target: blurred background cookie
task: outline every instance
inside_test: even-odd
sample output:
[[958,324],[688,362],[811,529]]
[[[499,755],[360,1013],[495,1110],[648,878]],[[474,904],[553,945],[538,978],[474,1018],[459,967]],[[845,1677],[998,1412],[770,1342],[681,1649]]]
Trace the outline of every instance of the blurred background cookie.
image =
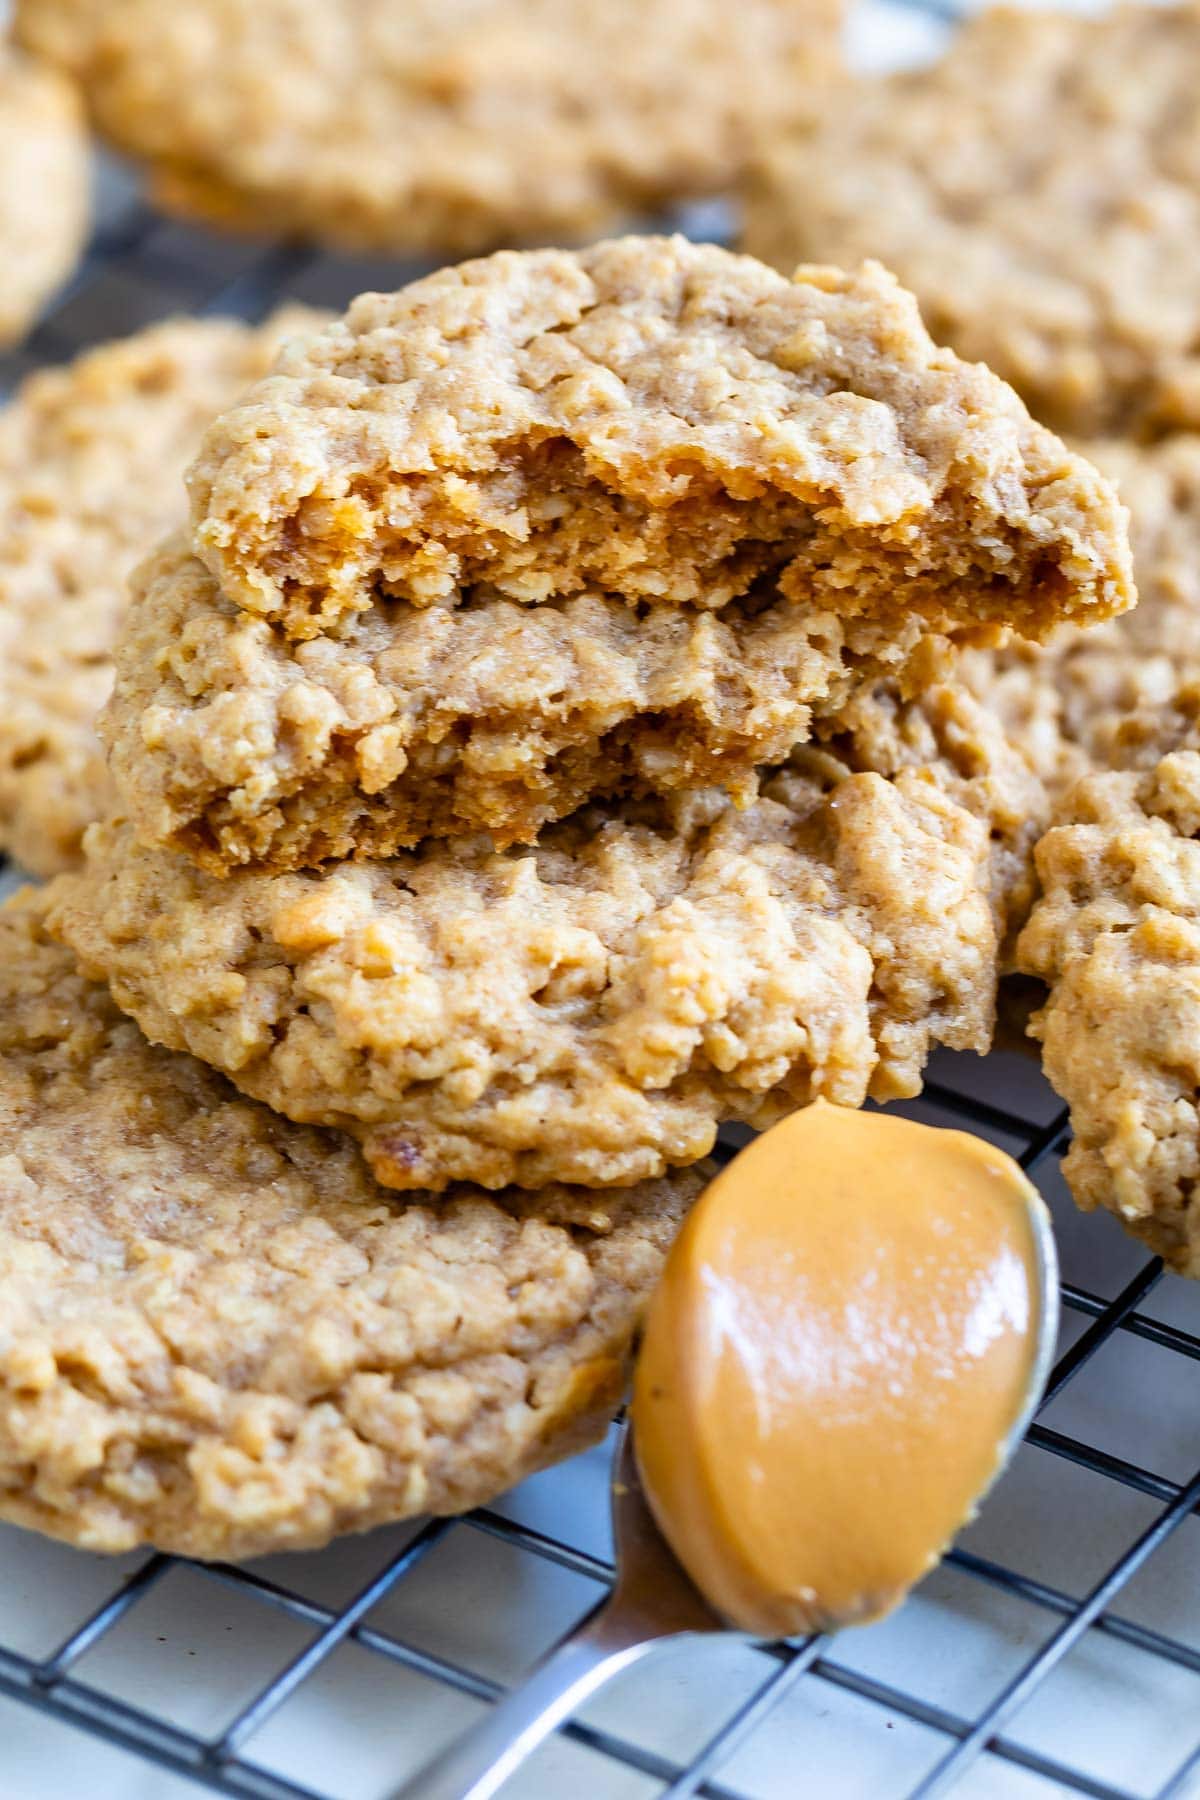
[[98,128],[112,143],[149,163],[155,197],[164,207],[222,224],[313,237],[361,249],[460,252],[530,239],[586,236],[622,217],[727,189],[743,170],[754,134],[802,110],[811,86],[836,68],[840,0],[744,0],[734,14],[722,0],[413,0],[402,6],[377,0],[191,0],[183,7],[152,0],[21,0],[17,27],[25,40],[80,78]]
[[70,275],[83,248],[89,217],[89,159],[82,107],[73,84],[51,68],[0,42],[0,345],[21,338],[47,298]]
[[996,9],[965,25],[935,67],[867,83],[826,112],[815,131],[785,137],[766,154],[749,195],[746,248],[786,269],[812,259],[852,265],[865,255],[878,257],[915,291],[932,335],[1007,377],[1044,421],[1073,432],[1148,431],[1200,423],[1200,8],[1133,5],[1098,17]]

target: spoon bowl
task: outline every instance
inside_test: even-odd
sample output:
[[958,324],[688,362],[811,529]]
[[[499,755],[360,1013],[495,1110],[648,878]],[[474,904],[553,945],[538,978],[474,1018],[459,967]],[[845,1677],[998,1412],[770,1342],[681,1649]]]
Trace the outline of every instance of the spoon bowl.
[[[542,1740],[610,1679],[667,1641],[719,1632],[751,1641],[755,1635],[730,1625],[699,1590],[676,1557],[658,1525],[644,1490],[631,1419],[627,1416],[620,1426],[614,1450],[610,1498],[617,1573],[612,1589],[521,1686],[496,1703],[489,1715],[395,1794],[392,1800],[489,1800]],[[1036,1413],[1052,1365],[1059,1322],[1058,1262],[1049,1214],[1040,1197],[1031,1189],[1028,1209],[1032,1240],[1033,1299],[1036,1310],[1027,1381],[1011,1426],[1001,1442],[994,1471],[976,1499],[981,1500],[1007,1466]]]

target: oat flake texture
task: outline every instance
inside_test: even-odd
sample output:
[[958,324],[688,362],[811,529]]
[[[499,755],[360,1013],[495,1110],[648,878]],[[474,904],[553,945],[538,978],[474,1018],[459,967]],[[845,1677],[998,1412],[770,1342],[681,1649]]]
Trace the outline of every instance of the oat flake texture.
[[237,1558],[322,1544],[333,1535],[421,1513],[462,1511],[603,1435],[624,1385],[633,1334],[678,1223],[709,1173],[703,1168],[604,1195],[551,1187],[535,1197],[459,1187],[438,1198],[398,1198],[375,1185],[349,1141],[281,1120],[190,1058],[152,1048],[44,930],[48,895],[27,890],[0,912],[0,1516],[96,1551],[126,1551],[143,1545],[200,1558]]
[[1005,625],[1039,638],[1064,620],[1105,619],[1131,598],[1124,514],[1097,471],[1036,424],[1004,384],[932,344],[910,299],[881,268],[805,270],[792,280],[714,247],[643,237],[569,252],[508,253],[441,272],[390,296],[364,295],[338,324],[284,353],[276,371],[210,427],[191,473],[192,541],[166,552],[142,579],[106,727],[122,803],[144,842],[175,846],[214,872],[247,863],[287,870],[350,854],[380,857],[429,837],[487,831],[501,848],[587,801],[716,785],[749,801],[759,766],[778,762],[871,675],[898,671],[927,631],[989,637]]
[[83,830],[109,803],[109,781],[93,722],[112,685],[112,646],[127,607],[127,578],[132,567],[187,507],[181,478],[204,425],[267,368],[284,337],[322,322],[321,314],[289,306],[259,328],[221,319],[171,321],[87,352],[65,367],[39,371],[25,381],[0,415],[0,846],[33,873],[47,876],[78,861]]
[[962,691],[908,704],[862,695],[840,734],[799,750],[743,811],[716,790],[581,812],[542,833],[533,849],[498,852],[482,837],[427,843],[411,853],[284,874],[249,867],[214,877],[173,851],[142,847],[119,817],[90,833],[86,873],[60,886],[54,924],[153,1040],[194,1052],[258,1098],[297,1119],[340,1126],[358,1137],[379,1180],[396,1188],[441,1188],[454,1179],[535,1187],[560,1179],[604,1187],[645,1178],[706,1155],[722,1119],[767,1123],[819,1095],[844,1104],[915,1092],[933,1044],[987,1048],[1007,893],[1019,883],[1029,772]]
[[996,716],[1054,794],[1062,793],[1090,769],[1108,767],[1118,754],[1124,722],[1132,714],[1168,706],[1182,680],[1200,678],[1200,434],[1180,432],[1144,448],[1119,439],[1088,443],[1086,453],[1115,483],[1130,513],[1138,604],[1130,612],[1089,628],[1061,626],[1045,644],[1013,643],[999,650],[967,650],[959,665],[969,685]]

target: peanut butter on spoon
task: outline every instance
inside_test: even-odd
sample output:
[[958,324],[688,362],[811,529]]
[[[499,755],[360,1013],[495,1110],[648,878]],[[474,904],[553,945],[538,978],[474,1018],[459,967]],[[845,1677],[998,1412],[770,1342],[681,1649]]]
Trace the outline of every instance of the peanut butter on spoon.
[[869,1621],[888,1612],[938,1559],[1005,1463],[1040,1394],[1053,1346],[1057,1314],[1056,1267],[1046,1212],[1035,1189],[1008,1155],[971,1135],[817,1102],[757,1139],[713,1182],[688,1218],[651,1303],[635,1380],[633,1419],[638,1465],[655,1519],[686,1572],[725,1620],[758,1636],[786,1636]]

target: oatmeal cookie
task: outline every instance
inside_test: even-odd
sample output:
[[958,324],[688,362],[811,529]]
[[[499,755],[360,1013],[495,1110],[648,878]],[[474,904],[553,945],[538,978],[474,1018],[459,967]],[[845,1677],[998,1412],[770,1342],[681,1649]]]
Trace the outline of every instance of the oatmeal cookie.
[[744,0],[734,19],[722,0],[408,0],[192,0],[183,8],[154,0],[18,0],[16,25],[25,40],[80,78],[99,129],[121,149],[147,161],[159,205],[220,224],[315,237],[358,249],[466,253],[510,242],[591,236],[615,222],[686,197],[724,192],[743,170],[756,134],[810,110],[810,94],[839,71],[840,0]]
[[391,296],[367,296],[209,428],[191,477],[194,546],[216,586],[180,555],[152,569],[121,659],[121,680],[108,727],[124,805],[147,842],[173,843],[213,870],[252,861],[286,869],[349,853],[386,856],[425,837],[489,830],[498,845],[524,841],[589,798],[719,784],[749,799],[756,765],[777,761],[868,674],[899,665],[925,631],[989,632],[1002,622],[1039,636],[1063,618],[1105,617],[1130,597],[1124,517],[1096,471],[1035,425],[1007,388],[931,344],[909,299],[882,270],[806,270],[790,283],[755,262],[679,240],[629,239],[580,253],[509,253],[440,273]]
[[152,1048],[43,928],[48,895],[27,890],[0,913],[0,1516],[95,1550],[124,1551],[142,1545],[191,1556],[228,1559],[322,1544],[335,1534],[425,1512],[459,1512],[601,1436],[623,1389],[633,1333],[678,1222],[707,1177],[703,1168],[607,1194],[550,1187],[537,1196],[459,1188],[432,1203],[379,1189],[349,1141],[280,1119],[192,1059]]
[[440,1188],[454,1179],[535,1187],[560,1178],[598,1187],[644,1179],[707,1154],[722,1119],[764,1124],[819,1095],[844,1104],[916,1091],[932,1044],[987,1048],[997,957],[989,834],[941,763],[908,762],[892,779],[854,768],[844,745],[803,747],[745,811],[714,790],[582,812],[544,832],[532,850],[496,852],[484,838],[435,841],[389,860],[334,863],[317,872],[204,874],[177,853],[140,847],[124,821],[92,829],[87,872],[64,885],[53,923],[155,1041],[192,1050],[256,1097],[299,1120],[341,1126],[359,1138],[376,1176],[389,1186]]
[[869,667],[917,644],[916,628],[892,632],[874,621],[846,627],[834,611],[729,604],[717,613],[664,605],[640,612],[592,591],[531,608],[503,597],[455,609],[382,602],[313,640],[291,644],[276,627],[225,600],[208,572],[178,537],[147,561],[133,580],[133,602],[117,651],[115,689],[100,726],[121,798],[144,842],[172,846],[215,874],[243,864],[284,870],[347,856],[385,856],[426,839],[489,831],[497,847],[534,840],[540,826],[594,798],[719,783],[745,804],[755,796],[758,764],[780,762],[812,729],[813,716],[837,712]]
[[1101,616],[1130,600],[1123,521],[1108,485],[1033,420],[1002,381],[934,346],[910,297],[882,267],[802,269],[789,281],[751,259],[685,240],[638,237],[579,251],[506,252],[441,271],[390,295],[361,295],[344,318],[281,357],[277,371],[210,426],[189,476],[195,548],[230,599],[302,640],[387,596],[422,606],[467,604],[482,588],[530,606],[593,588],[633,605],[688,605],[715,612],[764,583],[796,601],[835,604],[848,615],[885,607],[892,622],[914,612],[932,625],[1009,623],[1041,636],[1062,617]]
[[1089,769],[1111,765],[1128,715],[1167,705],[1182,679],[1200,677],[1200,435],[1183,432],[1147,448],[1112,440],[1087,445],[1087,454],[1116,484],[1131,513],[1131,537],[1139,599],[1136,609],[1089,629],[1061,627],[1045,645],[1015,644],[999,651],[967,650],[959,665],[969,685],[991,709],[1037,769],[1053,793],[1063,793]]
[[964,25],[937,66],[860,84],[856,97],[826,109],[816,130],[785,134],[767,151],[750,186],[745,247],[786,270],[802,260],[878,257],[915,291],[932,333],[967,357],[984,361],[1021,391],[1035,415],[1060,429],[1086,434],[1200,426],[1200,108],[1200,6],[1123,5],[1102,16],[995,8]]
[[52,69],[0,42],[0,343],[14,342],[23,335],[49,296],[70,275],[83,248],[89,221],[89,158],[82,108],[73,85]]
[[1200,687],[1190,683],[1165,707],[1128,719],[1114,748],[1120,767],[1084,776],[1062,808],[1062,820],[1042,838],[1035,855],[1043,893],[1017,945],[1020,966],[1049,985],[1049,996],[1030,1028],[1042,1044],[1045,1072],[1070,1106],[1074,1140],[1063,1167],[1076,1199],[1085,1209],[1103,1205],[1117,1215],[1130,1231],[1182,1273],[1200,1277],[1200,841]]
[[833,751],[850,769],[893,778],[906,769],[931,771],[944,791],[981,823],[989,839],[989,891],[999,944],[1001,973],[1011,970],[1014,937],[1027,917],[1035,889],[1032,851],[1051,818],[1051,791],[1028,756],[990,705],[976,697],[961,679],[962,654],[941,640],[926,639],[906,668],[903,680],[863,685],[839,714],[817,720],[815,742]]
[[289,307],[259,329],[219,319],[173,321],[88,352],[67,367],[39,372],[28,379],[0,417],[0,846],[37,874],[49,874],[77,862],[82,831],[107,805],[108,781],[93,722],[111,687],[111,648],[127,604],[125,585],[130,568],[185,509],[182,475],[204,424],[266,370],[284,335],[322,322],[320,315]]

